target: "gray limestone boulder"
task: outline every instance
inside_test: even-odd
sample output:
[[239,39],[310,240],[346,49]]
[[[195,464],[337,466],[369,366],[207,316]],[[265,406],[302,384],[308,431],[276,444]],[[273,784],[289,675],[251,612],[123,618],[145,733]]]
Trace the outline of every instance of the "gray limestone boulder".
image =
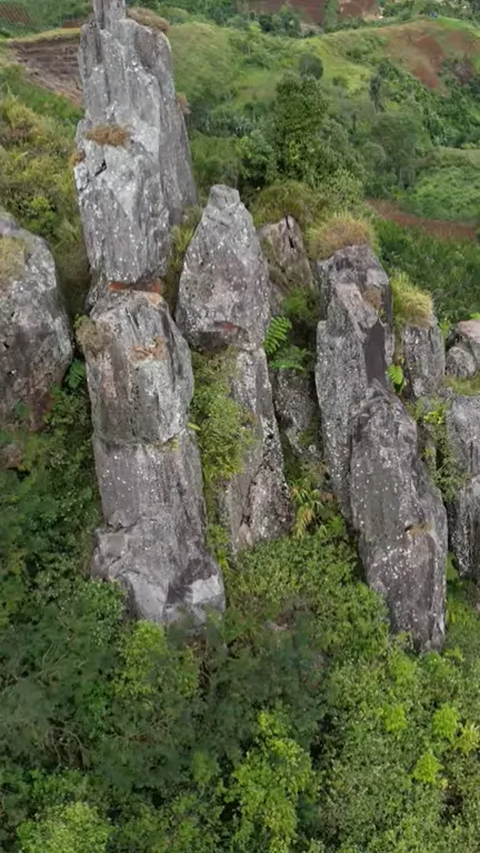
[[268,271],[257,233],[250,215],[240,200],[237,190],[222,186],[214,186],[211,190],[208,204],[186,253],[180,282],[176,317],[179,327],[193,346],[206,350],[232,345],[255,349],[261,346],[270,320]]
[[195,439],[189,432],[187,418],[193,390],[193,379],[189,349],[172,321],[166,304],[158,294],[133,291],[107,295],[97,303],[90,318],[79,329],[79,339],[85,353],[94,428],[94,451],[105,525],[98,533],[92,569],[96,575],[121,582],[130,594],[132,611],[139,616],[162,622],[172,621],[185,611],[201,620],[206,607],[222,608],[225,603],[221,571],[207,550],[205,540],[205,513],[200,459]]
[[447,518],[440,494],[430,481],[426,468],[419,456],[416,424],[395,396],[378,386],[372,389],[370,398],[360,409],[351,430],[350,498],[352,523],[359,536],[360,550],[368,584],[386,598],[394,631],[409,631],[420,649],[441,648],[445,630],[445,585],[447,549]]
[[88,257],[97,283],[92,302],[108,282],[138,285],[146,290],[150,282],[167,271],[171,226],[181,221],[183,208],[196,202],[186,129],[174,89],[170,45],[164,35],[127,18],[124,0],[96,0],[94,19],[81,30],[80,66],[86,112],[77,132],[78,155],[75,170],[75,180]]
[[313,278],[311,266],[304,246],[301,229],[297,223],[292,217],[287,215],[280,222],[262,227],[258,232],[264,254],[267,260],[271,286],[271,306],[274,313],[280,313],[282,300],[293,289],[301,287],[313,288]]
[[54,260],[44,240],[20,228],[11,217],[0,212],[0,421],[4,426],[15,421],[15,407],[19,404],[28,408],[30,427],[35,428],[40,426],[49,401],[51,386],[60,384],[73,356],[72,337],[69,322],[60,292]]
[[480,321],[475,319],[460,322],[454,327],[448,339],[449,349],[447,353],[447,360],[446,365],[448,374],[457,378],[464,379],[471,378],[476,372],[480,370]]
[[477,369],[476,361],[473,355],[468,351],[460,346],[454,346],[448,350],[446,357],[446,373],[450,376],[461,379],[467,379],[473,377]]
[[287,442],[292,455],[301,461],[316,464],[322,461],[321,435],[321,428],[315,386],[312,377],[291,369],[272,370],[270,376],[272,385],[274,406],[277,419],[283,440]]
[[436,394],[443,383],[445,378],[445,347],[441,332],[436,321],[432,320],[431,326],[425,327],[407,325],[402,329],[400,345],[403,361],[403,370],[406,383],[406,391],[409,396],[415,399]]
[[325,315],[318,325],[317,342],[316,386],[321,415],[324,448],[333,488],[343,512],[348,519],[350,514],[349,491],[350,438],[350,423],[358,408],[368,396],[369,389],[375,381],[386,387],[386,375],[393,351],[391,330],[387,322],[391,314],[391,293],[388,279],[369,247],[353,247],[339,252],[322,265],[321,284]]
[[480,397],[470,397],[460,396],[454,398],[448,410],[447,419],[448,434],[451,450],[455,455],[465,476],[465,481],[459,489],[457,496],[449,508],[449,526],[451,545],[461,577],[480,578]]

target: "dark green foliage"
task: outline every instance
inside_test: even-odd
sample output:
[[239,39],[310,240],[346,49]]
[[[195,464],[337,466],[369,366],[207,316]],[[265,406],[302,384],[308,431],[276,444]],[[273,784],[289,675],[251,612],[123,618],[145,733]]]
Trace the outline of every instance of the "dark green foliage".
[[323,75],[324,68],[321,59],[314,54],[304,54],[301,55],[299,62],[299,71],[301,75],[310,75],[319,80]]
[[[74,119],[75,111],[71,108],[69,118],[45,118],[16,98],[0,95],[0,196],[2,203],[22,226],[47,240],[58,265],[63,292],[72,315],[80,310],[84,294],[89,285],[89,276],[75,194],[72,170],[68,163],[73,150]],[[34,94],[36,89],[25,84],[28,90],[18,87],[22,98],[35,103],[35,109],[49,108],[58,101],[52,96],[45,95],[44,99],[30,96],[30,89]],[[64,100],[58,99],[59,110],[63,114]]]
[[480,295],[478,284],[480,273],[480,246],[472,241],[461,242],[453,240],[445,241],[413,229],[403,229],[391,222],[378,220],[375,225],[380,244],[380,256],[388,272],[392,273],[396,269],[405,272],[416,285],[432,294],[437,314],[443,319],[448,319],[453,322],[469,317],[474,311],[480,311]]

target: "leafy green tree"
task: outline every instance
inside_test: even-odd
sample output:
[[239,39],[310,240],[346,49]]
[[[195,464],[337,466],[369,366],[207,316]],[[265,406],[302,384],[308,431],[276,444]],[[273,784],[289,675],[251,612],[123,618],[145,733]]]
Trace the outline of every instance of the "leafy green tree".
[[18,832],[21,853],[105,853],[108,840],[111,834],[111,827],[98,815],[97,810],[84,803],[78,802],[69,805],[53,809],[43,818],[34,822],[28,822],[21,825]]

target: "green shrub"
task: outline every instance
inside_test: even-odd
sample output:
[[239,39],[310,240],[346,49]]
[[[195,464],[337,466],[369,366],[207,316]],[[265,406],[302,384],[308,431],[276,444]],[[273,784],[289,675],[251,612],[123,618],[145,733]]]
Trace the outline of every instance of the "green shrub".
[[480,395],[480,372],[477,372],[473,377],[461,379],[449,376],[446,377],[446,383],[456,394],[468,396],[473,396]]
[[254,222],[257,227],[277,222],[288,215],[292,216],[303,229],[309,226],[320,216],[322,209],[322,199],[316,191],[304,184],[294,181],[283,181],[264,188],[256,197],[251,206]]
[[41,117],[13,97],[6,97],[0,103],[0,196],[6,208],[22,226],[47,240],[58,266],[62,288],[72,314],[80,312],[83,297],[89,285],[89,275],[76,200],[72,170],[68,167],[73,148],[72,129],[66,130],[65,125],[53,120]]
[[216,492],[221,485],[242,471],[245,454],[254,441],[252,413],[232,398],[230,384],[235,372],[235,351],[227,351],[212,355],[202,355],[194,352],[192,359],[195,379],[195,389],[191,409],[191,421],[196,430],[201,457],[207,508],[210,520],[215,520]]

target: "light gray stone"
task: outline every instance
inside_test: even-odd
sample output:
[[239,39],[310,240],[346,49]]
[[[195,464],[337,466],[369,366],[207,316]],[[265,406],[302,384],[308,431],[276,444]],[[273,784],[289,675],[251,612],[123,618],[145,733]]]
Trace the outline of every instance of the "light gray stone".
[[350,497],[353,527],[359,533],[359,545],[368,584],[386,598],[394,631],[409,631],[420,649],[438,649],[442,645],[445,629],[445,583],[447,548],[447,518],[440,494],[430,481],[427,471],[419,456],[416,424],[396,397],[379,386],[373,386],[369,400],[360,408],[352,428],[352,443],[350,477]]
[[448,350],[446,357],[446,373],[454,378],[465,379],[471,378],[476,373],[477,365],[474,356],[467,350],[460,346],[454,346]]
[[457,344],[463,348],[471,354],[475,360],[476,366],[476,370],[480,370],[480,320],[474,319],[459,322],[454,329],[454,333]]
[[458,460],[466,480],[459,489],[457,496],[449,508],[449,526],[451,545],[457,564],[460,576],[480,580],[480,397],[457,396],[448,409],[447,423],[450,448]]
[[[184,120],[178,105],[174,87],[170,45],[164,35],[127,18],[123,0],[96,0],[94,19],[81,30],[80,65],[86,114],[78,129],[77,140],[80,159],[75,168],[75,179],[88,256],[97,285],[91,296],[92,303],[108,282],[146,285],[167,271],[171,226],[181,220],[184,207],[196,203],[196,194],[192,174],[188,141]],[[102,144],[97,132],[106,126],[124,132],[125,140],[117,144]]]
[[403,328],[401,335],[401,350],[403,358],[403,370],[406,383],[406,394],[415,399],[436,394],[443,383],[445,378],[445,348],[443,338],[437,323],[433,321],[429,327],[423,327],[407,325]]
[[262,254],[260,243],[250,215],[240,200],[237,190],[222,186],[214,186],[211,190],[208,204],[186,253],[180,282],[176,317],[179,327],[193,346],[205,350],[231,345],[256,349],[262,345],[270,317],[269,300],[269,282],[266,262]]
[[317,346],[316,385],[321,414],[324,448],[333,488],[343,512],[348,519],[350,513],[349,490],[350,435],[350,422],[360,404],[365,400],[370,386],[375,380],[386,387],[386,374],[392,355],[392,338],[387,319],[391,314],[391,296],[388,278],[368,247],[356,247],[339,252],[321,266],[321,284],[326,318],[318,324]]
[[138,616],[166,623],[186,612],[201,620],[207,607],[223,608],[224,602],[221,571],[207,550],[205,540],[205,512],[200,461],[197,445],[188,428],[188,412],[193,391],[193,380],[189,348],[172,321],[165,301],[157,294],[133,291],[108,294],[97,303],[91,316],[78,331],[85,354],[94,428],[94,451],[105,525],[98,533],[92,569],[96,575],[121,582],[130,594],[132,611]]
[[45,242],[38,237],[20,228],[12,217],[0,212],[0,423],[7,425],[15,420],[15,408],[19,403],[28,408],[30,427],[35,428],[40,426],[50,398],[51,386],[60,384],[73,356],[72,337],[69,322],[60,292],[54,260]]
[[312,377],[291,369],[271,370],[271,377],[274,405],[275,410],[281,433],[291,452],[296,458],[307,463],[319,464],[322,459],[321,436],[321,430],[315,386]]
[[311,268],[304,245],[300,227],[292,217],[287,215],[280,222],[262,227],[258,232],[264,254],[267,260],[271,285],[271,305],[273,313],[280,313],[283,299],[293,288],[313,288],[313,277]]

